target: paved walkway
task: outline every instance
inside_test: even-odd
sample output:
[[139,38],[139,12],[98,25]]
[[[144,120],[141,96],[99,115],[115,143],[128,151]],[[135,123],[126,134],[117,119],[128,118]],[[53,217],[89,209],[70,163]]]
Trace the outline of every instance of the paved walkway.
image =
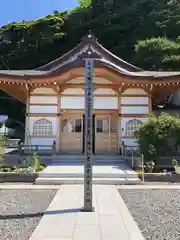
[[145,239],[141,235],[140,231],[132,217],[124,202],[120,196],[115,186],[109,185],[111,186],[95,185],[93,187],[93,204],[95,208],[95,212],[91,213],[80,212],[80,209],[83,205],[83,185],[63,185],[57,193],[31,237],[30,240],[141,240]]
[[[31,183],[18,183],[18,186],[17,183],[0,183],[0,190],[3,189],[60,189],[61,185],[34,185]],[[180,190],[180,183],[176,184],[164,184],[160,183],[156,185],[120,185],[115,187],[118,189],[162,189],[169,190],[167,189],[176,190]]]

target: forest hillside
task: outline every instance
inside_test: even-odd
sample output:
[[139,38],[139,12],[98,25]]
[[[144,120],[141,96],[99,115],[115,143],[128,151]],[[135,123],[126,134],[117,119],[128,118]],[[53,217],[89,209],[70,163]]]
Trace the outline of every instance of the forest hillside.
[[[135,65],[146,70],[180,70],[180,0],[80,0],[80,6],[70,11],[60,12],[54,10],[54,14],[46,16],[37,20],[31,21],[14,22],[0,28],[0,69],[32,69],[52,61],[73,48],[87,33],[91,29],[103,46],[118,56]],[[1,104],[1,112],[4,112],[4,104]],[[4,99],[0,98],[1,103]],[[6,99],[6,106],[8,104]]]

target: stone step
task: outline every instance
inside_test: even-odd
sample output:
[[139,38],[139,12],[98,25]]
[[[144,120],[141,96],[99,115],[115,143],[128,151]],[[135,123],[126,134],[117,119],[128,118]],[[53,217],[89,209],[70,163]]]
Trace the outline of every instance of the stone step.
[[[123,164],[125,163],[124,160],[93,160],[92,164],[95,165],[106,165],[119,164]],[[63,164],[84,164],[84,160],[77,160],[79,159],[73,160],[69,160],[71,159],[67,160],[69,159],[55,160],[53,158],[52,163],[52,165]]]
[[[71,173],[73,172],[65,173],[45,173],[41,172],[40,174],[39,172],[39,177],[44,178],[49,178],[47,179],[56,178],[63,178],[68,179],[73,178],[80,179],[84,177],[84,173]],[[95,178],[101,179],[102,178],[106,178],[110,179],[115,178],[115,179],[122,178],[130,178],[128,179],[134,178],[138,178],[138,175],[135,173],[120,173],[122,174],[116,173],[94,173],[93,176]]]
[[[84,160],[85,158],[85,156],[81,156],[75,155],[75,156],[59,155],[54,155],[52,156],[54,160],[70,160],[74,159],[73,160],[77,159],[80,160]],[[93,156],[92,159],[95,160],[110,160],[108,161],[113,160],[124,160],[124,157],[122,156]],[[49,157],[48,155],[47,157]],[[45,157],[46,159],[46,156]]]
[[[124,162],[124,157],[119,155],[109,155],[105,156],[107,155],[101,156],[103,155],[96,155],[98,156],[93,156],[92,159],[93,162],[98,163],[115,162],[119,163]],[[70,156],[66,155],[61,155],[57,156],[53,156],[53,158],[52,156],[53,162],[64,161],[68,162],[68,161],[72,162],[75,161],[80,162],[84,162],[85,158],[85,156],[83,155],[74,155]]]
[[[57,165],[50,165],[46,167],[43,171],[39,173],[39,177],[42,178],[46,178],[51,180],[51,178],[60,178],[71,179],[69,178],[75,179],[73,178],[79,179],[84,178],[84,165],[79,163],[77,164],[72,164],[66,163],[64,164],[60,163]],[[113,165],[107,165],[101,164],[103,165],[94,165],[92,171],[93,169],[93,177],[95,178],[102,179],[106,178],[110,179],[127,178],[138,178],[138,174],[127,166],[128,165],[123,164]]]
[[[52,185],[69,184],[84,184],[84,178],[44,178],[40,177],[36,179],[35,184],[38,185]],[[93,178],[93,184],[97,184],[112,185],[130,184],[140,184],[141,182],[139,178],[130,178],[132,179],[126,178]]]

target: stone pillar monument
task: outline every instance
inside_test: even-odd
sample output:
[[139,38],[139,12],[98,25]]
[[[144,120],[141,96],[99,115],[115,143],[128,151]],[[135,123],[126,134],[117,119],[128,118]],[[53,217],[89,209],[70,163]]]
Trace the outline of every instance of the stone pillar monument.
[[92,201],[92,137],[93,117],[93,82],[92,84],[93,78],[93,60],[88,58],[85,61],[86,74],[85,77],[85,151],[84,172],[84,206],[83,211],[90,212],[94,211],[93,210]]

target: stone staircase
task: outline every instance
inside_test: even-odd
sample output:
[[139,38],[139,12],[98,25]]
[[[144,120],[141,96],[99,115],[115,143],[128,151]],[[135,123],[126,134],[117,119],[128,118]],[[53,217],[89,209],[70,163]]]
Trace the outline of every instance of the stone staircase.
[[[124,164],[124,157],[119,155],[120,154],[111,154],[107,153],[107,154],[102,153],[100,154],[93,155],[93,162],[94,166],[96,164],[110,165],[108,164]],[[86,157],[82,154],[77,154],[73,153],[71,154],[67,154],[55,155],[53,156],[52,165],[55,165],[61,163],[82,163],[83,165],[85,158]]]
[[[39,173],[39,176],[36,180],[35,184],[43,185],[66,184],[84,184],[84,155],[74,154],[62,154],[64,155],[53,156],[52,164],[47,166],[43,171]],[[141,182],[138,177],[137,173],[127,166],[124,162],[124,157],[114,154],[99,154],[93,157],[93,184],[117,185],[124,184],[138,184]]]

